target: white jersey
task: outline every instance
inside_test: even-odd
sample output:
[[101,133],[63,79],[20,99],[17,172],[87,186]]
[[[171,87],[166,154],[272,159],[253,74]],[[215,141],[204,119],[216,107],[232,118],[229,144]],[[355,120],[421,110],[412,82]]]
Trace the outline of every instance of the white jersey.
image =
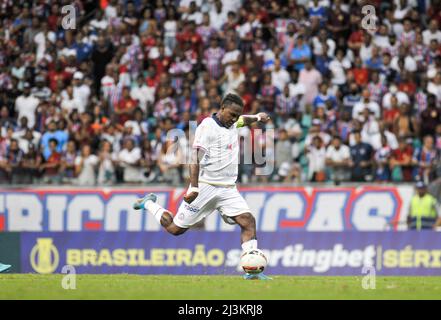
[[239,137],[238,130],[242,121],[240,120],[228,128],[222,125],[214,115],[211,117],[205,118],[197,128],[195,134],[193,148],[198,148],[205,151],[205,156],[200,160],[199,182],[215,185],[224,186],[230,186],[235,185],[238,173],[239,155]]

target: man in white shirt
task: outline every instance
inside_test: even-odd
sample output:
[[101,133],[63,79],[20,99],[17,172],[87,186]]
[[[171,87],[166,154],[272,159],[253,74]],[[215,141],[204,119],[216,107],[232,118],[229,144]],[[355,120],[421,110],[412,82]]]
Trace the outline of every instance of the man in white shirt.
[[117,17],[117,6],[118,0],[111,0],[109,4],[106,6],[105,11],[105,17],[109,20],[110,20]]
[[142,180],[141,166],[140,168],[139,163],[141,156],[141,152],[140,148],[136,147],[132,139],[127,139],[124,143],[123,149],[118,153],[117,160],[119,164],[124,170],[123,178],[124,182],[138,182]]
[[365,120],[362,115],[363,111],[367,108],[370,112],[374,114],[376,118],[380,118],[380,107],[378,103],[374,101],[371,101],[370,97],[370,93],[368,89],[364,89],[362,93],[362,101],[359,102],[354,105],[352,112],[352,118],[358,120],[362,122]]
[[214,1],[214,5],[209,13],[210,17],[210,26],[214,28],[218,31],[221,31],[223,25],[226,23],[227,19],[227,15],[225,11],[223,8],[222,1],[218,0]]
[[150,87],[146,85],[144,78],[141,74],[139,77],[138,75],[137,81],[133,87],[131,89],[130,94],[131,98],[139,101],[139,106],[143,112],[147,113],[147,104],[150,103],[153,105],[155,98],[155,87]]
[[230,70],[230,66],[235,63],[239,61],[241,52],[236,48],[236,46],[235,42],[231,41],[230,40],[227,44],[227,50],[224,55],[222,59],[222,63],[225,67],[225,71],[227,74]]
[[[149,194],[135,202],[133,206],[135,210],[146,209],[170,234],[179,235],[185,232],[192,226],[216,210],[220,211],[224,221],[230,224],[238,224],[241,229],[242,248],[244,252],[257,249],[255,220],[246,202],[238,191],[235,184],[237,179],[239,159],[239,128],[257,121],[266,122],[270,119],[266,113],[260,113],[256,115],[241,115],[243,110],[243,101],[237,94],[228,94],[222,99],[220,111],[203,120],[196,130],[193,146],[192,161],[190,165],[190,186],[178,211],[173,219],[173,214],[156,203],[157,195]],[[267,278],[261,274],[255,275],[246,274],[244,279]]]
[[30,90],[30,85],[27,81],[23,86],[23,94],[18,97],[15,102],[15,110],[18,114],[18,122],[23,116],[27,116],[29,128],[33,128],[35,124],[35,112],[37,108],[40,103],[39,99],[30,94],[31,88]]
[[341,181],[346,181],[350,179],[350,172],[349,168],[350,164],[350,151],[349,147],[343,144],[340,136],[334,136],[331,145],[327,147],[326,154],[326,165],[330,168],[332,180],[337,184]]
[[73,86],[67,86],[65,90],[62,93],[61,107],[62,111],[66,114],[69,114],[75,109],[81,112],[82,108],[80,101],[76,98],[74,96]]
[[351,64],[349,60],[344,57],[344,52],[342,49],[338,49],[336,54],[336,58],[332,60],[329,64],[329,69],[332,73],[332,84],[339,86],[344,85],[346,82],[346,71],[351,68]]
[[281,63],[279,58],[277,58],[276,60],[275,58],[274,68],[272,72],[271,73],[272,80],[272,84],[280,90],[282,93],[285,87],[291,80],[289,74],[286,70],[281,67]]
[[201,24],[203,20],[203,16],[201,12],[199,11],[195,1],[191,1],[187,12],[182,15],[182,19],[188,21],[193,21],[196,25],[200,25]]
[[427,88],[427,92],[431,94],[435,95],[436,99],[438,104],[441,104],[441,72],[437,72],[439,73],[436,73],[435,77],[428,82]]
[[78,100],[80,104],[80,110],[79,110],[81,113],[85,111],[88,104],[91,91],[89,86],[84,83],[83,84],[83,80],[84,76],[82,72],[78,71],[74,73],[73,78],[73,94],[74,98]]
[[423,37],[423,41],[424,45],[429,46],[432,40],[437,40],[438,43],[441,43],[441,32],[439,29],[438,22],[436,19],[432,19],[429,24],[429,28],[423,31],[422,35]]
[[383,96],[382,101],[382,105],[383,109],[391,109],[392,104],[391,101],[392,96],[395,96],[397,99],[398,105],[406,104],[410,104],[410,101],[408,96],[405,92],[401,91],[398,91],[398,89],[395,85],[391,85],[389,88],[389,92],[388,92]]
[[75,159],[75,170],[77,177],[76,183],[79,185],[95,185],[96,181],[96,177],[95,170],[98,164],[99,160],[97,156],[91,153],[91,149],[90,145],[83,145],[81,151],[81,155],[78,155]]

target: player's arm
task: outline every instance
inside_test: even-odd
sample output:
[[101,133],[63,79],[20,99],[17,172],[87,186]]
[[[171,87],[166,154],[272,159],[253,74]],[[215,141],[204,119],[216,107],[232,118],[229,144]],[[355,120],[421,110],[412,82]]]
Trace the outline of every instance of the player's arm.
[[262,112],[255,115],[242,115],[239,119],[237,123],[238,128],[239,127],[248,126],[253,123],[257,121],[265,123],[270,119],[269,115],[263,112]]
[[184,196],[184,200],[188,203],[190,203],[196,199],[199,193],[198,178],[199,180],[199,170],[200,166],[199,164],[205,153],[205,150],[201,148],[194,148],[192,151],[191,158],[191,162],[189,166],[190,172],[190,187],[187,192]]

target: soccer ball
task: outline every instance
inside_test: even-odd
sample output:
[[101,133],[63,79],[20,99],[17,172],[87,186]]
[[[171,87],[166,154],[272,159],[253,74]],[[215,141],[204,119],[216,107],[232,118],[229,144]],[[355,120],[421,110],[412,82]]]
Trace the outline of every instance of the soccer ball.
[[266,257],[261,250],[257,249],[254,249],[247,251],[242,254],[240,260],[240,264],[242,268],[246,273],[253,274],[258,274],[262,272],[263,272],[267,265],[267,259]]

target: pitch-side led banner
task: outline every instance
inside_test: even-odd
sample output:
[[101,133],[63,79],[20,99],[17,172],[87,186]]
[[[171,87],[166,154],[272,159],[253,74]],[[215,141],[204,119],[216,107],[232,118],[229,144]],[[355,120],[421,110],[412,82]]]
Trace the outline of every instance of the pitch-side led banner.
[[[239,261],[241,253],[239,241],[240,235],[222,232],[191,231],[178,237],[162,232],[85,232],[21,233],[21,266],[24,273],[32,272],[45,274],[58,273],[67,265],[73,266],[78,274],[90,273],[95,274],[119,273],[142,274],[240,274]],[[258,236],[259,246],[264,252],[268,259],[267,273],[275,275],[361,275],[369,269],[379,275],[441,275],[441,233],[428,231],[378,232],[280,232],[261,232]]]
[[[240,192],[248,203],[256,219],[258,231],[300,230],[313,231],[343,231],[347,230],[374,231],[393,229],[405,229],[405,221],[413,190],[411,186],[394,187],[380,186],[365,186],[363,187],[341,187],[335,188],[291,187],[283,188],[275,187],[241,188]],[[148,192],[155,192],[158,196],[158,203],[175,214],[186,190],[173,188],[119,189],[98,188],[88,190],[80,189],[0,189],[0,231],[28,231],[32,232],[55,231],[160,231],[160,226],[149,213],[132,210],[132,204],[136,199]],[[225,224],[217,213],[213,213],[205,221],[205,231],[237,231],[238,227]]]

